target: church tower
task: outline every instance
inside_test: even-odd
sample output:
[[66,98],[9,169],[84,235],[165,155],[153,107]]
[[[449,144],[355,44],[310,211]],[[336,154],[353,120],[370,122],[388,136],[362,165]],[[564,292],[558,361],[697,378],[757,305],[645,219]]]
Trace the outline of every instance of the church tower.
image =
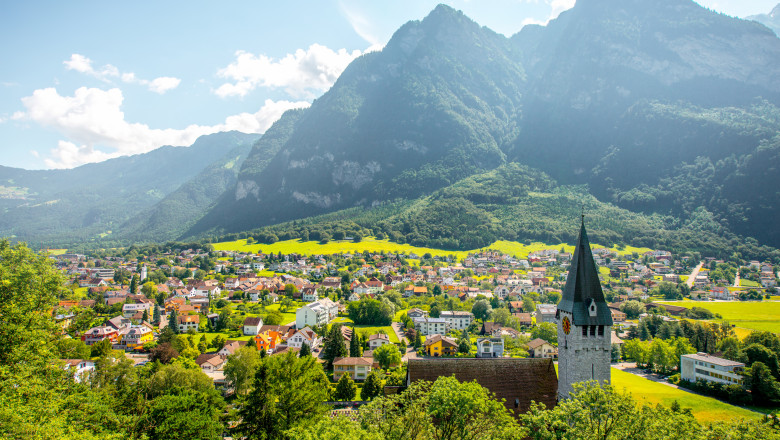
[[595,264],[584,225],[584,214],[581,229],[570,267],[562,298],[558,306],[556,315],[558,323],[558,358],[559,374],[558,395],[559,400],[567,398],[573,389],[571,384],[582,381],[595,380],[601,382],[611,380],[610,362],[611,358],[611,329],[613,321],[600,284],[598,268]]

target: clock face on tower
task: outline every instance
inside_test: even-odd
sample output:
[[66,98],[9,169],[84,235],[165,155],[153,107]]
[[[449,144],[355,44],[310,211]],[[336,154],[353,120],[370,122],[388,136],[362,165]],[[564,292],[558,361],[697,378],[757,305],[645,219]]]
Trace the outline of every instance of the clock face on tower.
[[570,333],[571,327],[571,323],[568,317],[569,316],[565,316],[562,321],[562,327],[565,334],[567,335]]

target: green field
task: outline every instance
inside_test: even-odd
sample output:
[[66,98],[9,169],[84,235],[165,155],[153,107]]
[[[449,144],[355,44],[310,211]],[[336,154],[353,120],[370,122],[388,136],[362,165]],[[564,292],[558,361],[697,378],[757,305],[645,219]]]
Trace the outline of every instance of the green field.
[[723,316],[722,320],[746,329],[765,331],[780,333],[780,302],[771,301],[751,302],[734,301],[726,302],[702,302],[686,301],[670,302],[664,301],[664,303],[688,307],[701,307]]
[[[214,249],[218,251],[236,251],[256,253],[260,251],[267,253],[297,253],[305,255],[344,253],[361,253],[365,251],[404,253],[414,253],[421,256],[426,253],[444,257],[453,255],[459,260],[465,258],[468,253],[486,249],[496,250],[520,258],[526,258],[529,253],[545,249],[563,249],[567,252],[573,252],[575,247],[565,244],[548,244],[536,242],[528,245],[516,242],[504,241],[498,241],[484,248],[467,251],[453,251],[414,246],[405,244],[400,244],[368,237],[357,243],[349,241],[332,241],[326,244],[321,244],[315,241],[302,242],[298,240],[281,241],[273,244],[246,244],[246,240],[214,243]],[[652,250],[648,248],[639,248],[627,246],[621,250],[614,248],[609,248],[622,256],[636,252],[640,254]],[[593,248],[604,247],[593,243]]]
[[[296,315],[295,310],[291,312],[282,313],[282,324],[285,325],[296,320]],[[274,311],[279,311],[280,304],[276,303],[265,307],[267,312]]]
[[687,407],[691,408],[694,415],[701,422],[715,421],[731,419],[756,419],[762,417],[761,414],[739,407],[727,404],[716,399],[680,390],[664,384],[656,382],[613,368],[612,373],[612,384],[619,390],[624,390],[630,393],[638,402],[653,405],[660,403],[668,407],[676,400],[683,408]]

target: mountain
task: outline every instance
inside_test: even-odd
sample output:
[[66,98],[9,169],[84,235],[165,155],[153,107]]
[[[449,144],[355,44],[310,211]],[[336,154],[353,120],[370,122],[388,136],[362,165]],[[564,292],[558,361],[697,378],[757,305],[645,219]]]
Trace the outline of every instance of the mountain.
[[[763,189],[777,187],[779,158],[780,40],[764,26],[710,11],[689,0],[581,0],[546,26],[528,26],[510,39],[494,33],[447,6],[438,6],[426,19],[407,23],[396,32],[383,51],[358,57],[345,71],[334,86],[308,109],[278,121],[273,142],[279,152],[263,165],[242,168],[237,183],[185,236],[235,232],[357,207],[364,209],[427,196],[464,179],[511,163],[521,163],[565,186],[586,185],[586,194],[620,208],[663,217],[675,228],[710,228],[712,232],[742,235],[780,247],[780,233],[769,224],[780,212],[780,193]],[[517,231],[500,228],[502,237],[517,236]],[[451,213],[444,205],[428,206]]]
[[746,19],[756,21],[766,26],[774,31],[776,35],[780,36],[780,3],[768,14],[762,14],[746,17]]
[[99,163],[84,165],[70,170],[28,170],[0,167],[0,235],[26,241],[39,246],[59,245],[69,242],[83,242],[109,235],[132,216],[162,200],[229,152],[242,145],[249,147],[259,136],[233,132],[225,132],[200,137],[189,147],[163,147],[144,154],[118,158]]

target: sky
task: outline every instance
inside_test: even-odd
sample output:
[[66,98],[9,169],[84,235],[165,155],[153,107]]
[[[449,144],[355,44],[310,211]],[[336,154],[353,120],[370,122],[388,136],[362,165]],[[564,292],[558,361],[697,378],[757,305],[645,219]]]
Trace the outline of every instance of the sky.
[[[262,134],[286,109],[306,107],[328,89],[353,59],[369,51],[380,50],[403,23],[424,18],[438,3],[446,3],[483,25],[510,37],[528,23],[544,24],[575,4],[573,0],[308,0],[269,1],[265,0],[189,1],[22,1],[0,0],[0,113],[0,165],[30,169],[70,168],[119,156],[143,153],[164,145],[188,146],[201,135],[230,130]],[[769,12],[780,0],[703,0],[698,3],[713,10],[740,17]]]

